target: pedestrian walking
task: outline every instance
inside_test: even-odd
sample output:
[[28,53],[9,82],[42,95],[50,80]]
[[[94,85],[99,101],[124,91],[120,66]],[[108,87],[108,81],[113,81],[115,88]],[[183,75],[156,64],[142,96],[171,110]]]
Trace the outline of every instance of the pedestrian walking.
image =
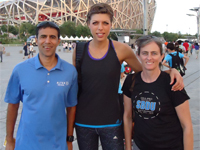
[[[77,61],[77,56],[80,56],[78,45],[74,51],[73,56],[73,63],[77,68],[78,72],[79,84],[79,95],[77,108],[76,115],[75,125],[77,137],[78,145],[80,150],[98,150],[98,140],[100,137],[101,144],[103,149],[108,150],[120,150],[124,149],[123,137],[122,120],[122,116],[120,113],[120,109],[118,97],[118,90],[120,77],[121,63],[125,60],[131,68],[136,72],[140,71],[142,70],[141,65],[135,55],[132,49],[127,44],[111,40],[107,38],[109,34],[112,26],[113,14],[113,10],[108,4],[104,3],[99,3],[92,5],[87,15],[87,24],[90,30],[93,37],[91,41],[87,42],[81,50],[82,54],[81,61]],[[181,77],[179,73],[176,70],[172,70],[179,76],[177,79]]]
[[185,40],[184,44],[183,42],[183,46],[185,47],[185,55],[187,56],[188,55],[188,51],[189,47],[188,40]]
[[196,59],[198,59],[199,51],[199,47],[198,43],[195,43],[195,47]]
[[[55,23],[46,21],[38,24],[36,30],[36,42],[38,46],[39,52],[37,56],[16,65],[13,71],[8,84],[5,99],[8,104],[7,114],[6,135],[7,144],[5,150],[72,150],[73,130],[77,100],[77,92],[78,88],[77,81],[77,73],[75,67],[63,60],[55,53],[56,49],[60,42],[60,29]],[[23,102],[21,117],[17,133],[16,144],[13,135],[20,102]]]
[[29,59],[31,55],[33,58],[33,48],[34,48],[32,44],[33,43],[30,43],[29,50]]
[[24,57],[23,58],[24,60],[27,55],[29,59],[28,48],[27,43],[26,41],[23,48],[24,52]]
[[178,49],[179,52],[184,54],[186,51],[185,47],[182,45],[182,41],[180,40],[179,40],[177,42],[179,46],[179,51]]
[[65,52],[65,48],[66,48],[64,41],[62,44],[63,48],[63,52]]
[[70,41],[68,45],[69,52],[71,52],[72,48],[72,45]]
[[3,62],[3,53],[5,49],[4,45],[3,47],[1,40],[0,43],[0,52],[1,62]]
[[[133,74],[128,75],[125,81],[122,89],[124,94],[124,122],[125,142],[126,150],[131,150],[132,124],[132,116],[133,110],[135,112],[134,129],[134,142],[133,149],[136,150],[184,150],[193,150],[193,131],[188,99],[189,97],[184,89],[180,91],[171,91],[170,78],[168,74],[160,70],[159,66],[161,61],[163,57],[162,44],[157,37],[152,37],[148,36],[144,36],[139,38],[136,42],[138,46],[138,56],[141,62],[143,70],[135,75]],[[170,44],[169,42],[167,46]]]
[[[188,64],[189,59],[190,58],[185,55],[176,51],[175,52],[175,47],[173,43],[169,43],[167,44],[167,48],[169,52],[169,53],[166,57],[165,55],[164,61],[161,63],[165,66],[171,69],[171,68],[175,68],[179,71],[182,76],[185,75],[185,70],[187,62]],[[182,60],[184,59],[185,61]]]

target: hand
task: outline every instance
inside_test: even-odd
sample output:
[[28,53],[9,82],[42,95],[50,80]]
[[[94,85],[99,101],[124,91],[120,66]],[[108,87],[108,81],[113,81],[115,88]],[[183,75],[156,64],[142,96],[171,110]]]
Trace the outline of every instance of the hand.
[[72,150],[73,148],[72,142],[67,142],[68,150]]
[[176,79],[176,83],[172,86],[172,90],[175,91],[182,90],[184,87],[183,79],[181,75],[180,74],[176,69],[172,68],[170,74],[171,80],[170,84],[171,86],[174,82],[174,79]]
[[123,71],[121,74],[121,79],[125,76]]
[[6,148],[5,150],[14,150],[15,146],[15,140],[14,139],[10,141],[7,141]]

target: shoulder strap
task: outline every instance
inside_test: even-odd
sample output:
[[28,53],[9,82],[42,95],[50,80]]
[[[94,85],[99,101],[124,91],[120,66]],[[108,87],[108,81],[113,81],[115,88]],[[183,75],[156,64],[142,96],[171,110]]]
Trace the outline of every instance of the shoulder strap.
[[80,42],[76,44],[76,69],[78,64],[79,67],[79,63],[82,58],[86,43],[87,42]]
[[135,83],[135,79],[138,73],[134,73],[132,77],[132,82],[131,86],[129,90],[132,92],[133,92],[134,87]]
[[87,42],[80,42],[76,44],[76,67],[78,74],[78,89],[79,87],[78,94],[78,98],[80,95],[82,87],[82,83],[81,80],[82,82],[81,71],[81,65],[83,60],[83,56],[84,56],[86,50]]

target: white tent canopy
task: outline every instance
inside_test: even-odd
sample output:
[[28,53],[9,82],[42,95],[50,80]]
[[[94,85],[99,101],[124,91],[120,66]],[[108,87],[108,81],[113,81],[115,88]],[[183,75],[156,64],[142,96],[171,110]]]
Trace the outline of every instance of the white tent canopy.
[[86,41],[94,39],[91,37],[86,37],[84,39],[82,35],[80,38],[77,36],[75,38],[71,36],[71,37],[66,36],[66,37],[59,36],[61,37],[59,38],[63,41]]

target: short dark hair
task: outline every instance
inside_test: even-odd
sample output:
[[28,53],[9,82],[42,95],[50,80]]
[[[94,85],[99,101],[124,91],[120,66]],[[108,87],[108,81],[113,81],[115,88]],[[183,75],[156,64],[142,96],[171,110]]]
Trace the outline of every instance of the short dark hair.
[[167,49],[174,50],[175,50],[175,47],[173,43],[168,43],[167,45]]
[[148,36],[143,36],[139,38],[136,40],[136,44],[138,47],[138,55],[140,55],[140,52],[141,48],[152,42],[155,42],[159,48],[160,49],[160,53],[162,56],[163,52],[162,43],[160,39],[155,36],[146,35]]
[[93,5],[92,5],[88,12],[86,22],[89,23],[91,19],[92,15],[97,14],[108,14],[110,16],[110,20],[112,23],[113,19],[113,11],[110,5],[109,5],[105,3],[98,3]]
[[180,46],[183,41],[179,40],[177,41]]
[[38,34],[40,29],[43,28],[44,28],[44,29],[48,27],[56,29],[58,33],[58,40],[60,37],[60,30],[58,25],[53,22],[48,21],[44,21],[44,22],[39,23],[36,28],[36,38],[38,38]]

